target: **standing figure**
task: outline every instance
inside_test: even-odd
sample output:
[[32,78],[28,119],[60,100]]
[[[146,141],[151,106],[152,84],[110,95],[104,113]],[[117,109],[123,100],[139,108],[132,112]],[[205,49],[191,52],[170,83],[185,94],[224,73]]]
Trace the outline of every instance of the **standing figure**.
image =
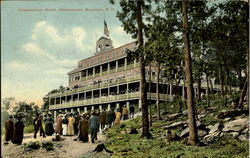
[[100,122],[98,117],[97,117],[95,112],[93,112],[89,120],[88,124],[90,129],[91,137],[91,142],[94,143],[94,140],[97,139],[97,134],[99,127]]
[[24,130],[24,125],[22,121],[21,122],[22,117],[20,116],[17,117],[18,120],[15,124],[13,135],[13,138],[12,143],[14,144],[21,145],[23,140]]
[[59,114],[59,116],[57,116],[56,123],[56,131],[55,129],[56,134],[62,135],[62,114]]
[[130,118],[134,118],[134,111],[135,109],[132,103],[129,108]]
[[102,130],[104,130],[107,118],[107,115],[105,109],[100,115],[101,131]]
[[112,118],[112,123],[114,126],[114,124],[116,117],[116,113],[114,109],[113,108],[111,112]]
[[112,124],[113,120],[112,111],[109,111],[107,115],[107,119],[108,127],[110,128]]
[[72,113],[71,113],[69,118],[68,119],[68,129],[67,133],[69,136],[73,136],[74,134],[74,125],[73,125],[75,122],[75,120]]
[[128,118],[128,108],[126,106],[125,104],[122,110],[123,120],[127,120]]
[[49,136],[53,135],[55,131],[54,130],[53,124],[54,122],[52,118],[52,114],[50,113],[49,113],[45,120],[45,134]]
[[13,120],[13,116],[10,115],[9,118],[10,119],[5,122],[5,140],[7,144],[9,140],[10,142],[13,138],[14,126]]
[[44,135],[42,136],[45,137],[45,133],[42,126],[42,115],[37,114],[37,116],[34,121],[34,138],[36,138],[36,133],[37,135],[38,130],[40,130],[40,136]]
[[66,136],[67,135],[68,121],[67,115],[66,113],[63,117],[62,122],[62,127],[63,131],[62,132],[63,136]]
[[80,117],[78,112],[76,112],[74,116],[75,120],[74,127],[74,134],[77,135],[79,130],[78,128],[80,119],[82,118]]
[[87,115],[85,114],[83,114],[82,118],[79,122],[79,140],[84,142],[88,142],[88,124]]
[[118,108],[117,111],[115,114],[116,115],[115,124],[118,125],[120,124],[121,114],[120,110]]

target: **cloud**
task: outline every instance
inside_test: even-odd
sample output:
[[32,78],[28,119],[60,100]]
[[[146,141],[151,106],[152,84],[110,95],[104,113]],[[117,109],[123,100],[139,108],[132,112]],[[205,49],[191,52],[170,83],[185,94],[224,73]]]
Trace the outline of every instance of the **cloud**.
[[31,68],[33,66],[30,64],[25,64],[17,61],[14,61],[10,62],[7,66],[12,69],[14,70],[21,71],[25,71]]
[[80,27],[73,27],[72,29],[68,29],[62,30],[55,27],[45,21],[40,21],[36,23],[31,36],[32,40],[40,40],[38,39],[50,40],[55,44],[58,46],[65,45],[69,45],[73,44],[76,48],[83,50],[84,50],[85,46],[84,45],[85,36],[86,32],[84,28]]
[[69,38],[67,34],[60,34],[58,33],[58,29],[53,26],[49,24],[45,21],[41,21],[37,22],[33,30],[32,36],[32,40],[36,40],[40,38],[45,36],[46,37],[50,39],[56,43],[58,44],[61,43],[61,44],[66,42],[68,39]]
[[111,30],[113,30],[112,37],[112,39],[114,43],[115,48],[131,42],[134,41],[131,36],[131,35],[128,34],[124,31],[122,26],[117,26],[119,27],[115,27]]
[[74,27],[73,29],[72,27],[73,39],[76,47],[81,48],[79,49],[84,50],[83,39],[84,41],[85,36],[85,32],[83,28],[79,27]]
[[32,55],[45,56],[46,56],[49,54],[43,50],[40,46],[34,43],[28,42],[30,43],[28,43],[24,45],[23,44],[23,48],[24,52]]

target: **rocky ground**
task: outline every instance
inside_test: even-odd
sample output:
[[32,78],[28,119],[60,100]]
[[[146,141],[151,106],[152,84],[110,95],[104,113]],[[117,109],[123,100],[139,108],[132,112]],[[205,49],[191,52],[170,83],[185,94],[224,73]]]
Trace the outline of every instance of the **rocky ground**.
[[[97,135],[99,140],[95,143],[85,143],[73,140],[77,137],[74,136],[70,137],[69,136],[63,137],[65,139],[62,141],[52,141],[52,138],[54,138],[54,136],[48,136],[44,138],[43,137],[39,137],[36,139],[32,138],[33,134],[25,134],[24,137],[23,144],[18,146],[15,145],[11,143],[7,145],[2,145],[2,157],[5,158],[35,158],[33,157],[40,158],[73,158],[84,157],[84,155],[90,155],[90,153],[94,150],[98,143],[100,143],[104,141],[105,137],[101,134]],[[42,148],[29,150],[25,149],[25,143],[27,144],[31,142],[35,142],[37,141],[41,143],[44,142],[52,142],[55,149],[51,151],[47,151],[47,150]]]

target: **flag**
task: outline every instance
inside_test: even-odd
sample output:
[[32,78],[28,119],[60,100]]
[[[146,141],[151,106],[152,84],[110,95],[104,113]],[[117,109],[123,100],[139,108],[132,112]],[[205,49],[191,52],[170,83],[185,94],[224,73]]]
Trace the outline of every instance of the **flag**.
[[109,32],[105,19],[104,22],[104,34],[109,37]]

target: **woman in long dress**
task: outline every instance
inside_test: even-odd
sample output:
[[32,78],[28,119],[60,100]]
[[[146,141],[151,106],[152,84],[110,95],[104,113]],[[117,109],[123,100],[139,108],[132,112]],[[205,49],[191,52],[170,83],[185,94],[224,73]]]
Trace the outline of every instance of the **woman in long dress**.
[[49,136],[53,135],[55,131],[54,132],[53,122],[54,122],[52,118],[52,114],[49,113],[47,118],[45,120],[45,134]]
[[68,120],[66,113],[63,117],[62,122],[62,127],[63,131],[62,132],[63,136],[66,136],[67,135],[68,121]]
[[73,136],[74,134],[74,129],[75,117],[74,119],[73,114],[70,114],[70,117],[68,119],[68,129],[67,133],[69,136]]
[[118,109],[116,113],[115,112],[116,115],[115,124],[118,125],[120,124],[121,114],[121,113]]
[[84,114],[82,117],[82,118],[79,123],[79,128],[80,132],[79,136],[79,140],[84,142],[88,142],[88,138],[89,140],[88,135],[88,121],[86,117],[88,117]]

